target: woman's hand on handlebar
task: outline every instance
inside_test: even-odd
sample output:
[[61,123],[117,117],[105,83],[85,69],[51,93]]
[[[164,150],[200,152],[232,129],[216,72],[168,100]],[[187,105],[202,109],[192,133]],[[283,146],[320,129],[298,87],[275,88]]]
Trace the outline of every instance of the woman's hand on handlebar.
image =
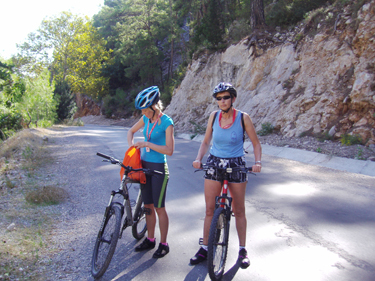
[[252,167],[252,172],[257,173],[261,172],[261,168],[262,168],[261,164],[254,164]]
[[193,161],[193,164],[192,164],[195,169],[201,169],[202,164],[201,161],[197,160]]

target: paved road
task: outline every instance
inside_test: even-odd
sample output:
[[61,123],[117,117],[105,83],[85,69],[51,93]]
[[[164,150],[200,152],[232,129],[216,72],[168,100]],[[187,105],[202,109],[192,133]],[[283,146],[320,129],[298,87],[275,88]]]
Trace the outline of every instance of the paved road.
[[[357,280],[366,281],[375,280],[375,213],[373,205],[375,197],[374,189],[375,177],[352,173],[303,163],[298,161],[271,156],[264,154],[263,159],[263,172],[255,177],[251,175],[246,194],[246,210],[248,221],[247,241],[251,264],[247,270],[240,269],[236,264],[238,245],[234,220],[231,226],[230,248],[224,280],[301,281],[334,280],[346,281]],[[124,237],[119,242],[114,257],[108,270],[101,280],[209,280],[205,263],[194,267],[189,265],[189,259],[198,250],[198,240],[202,233],[204,212],[203,183],[202,174],[193,172],[192,164],[200,143],[182,138],[176,138],[175,154],[168,161],[171,175],[167,195],[167,208],[170,220],[169,241],[171,252],[162,259],[156,260],[152,258],[153,251],[138,254],[133,251],[136,242],[131,236],[131,231],[126,230]],[[76,130],[82,130],[82,135],[91,145],[90,154],[94,149],[121,158],[126,150],[126,128],[117,127],[87,125]],[[118,186],[118,168],[104,165],[95,165],[95,171],[91,174],[108,175],[106,181],[111,189]],[[98,212],[95,216],[101,218],[102,208],[98,208]],[[246,157],[252,163],[252,154]],[[103,198],[103,208],[108,198]],[[91,161],[98,161],[95,155]]]

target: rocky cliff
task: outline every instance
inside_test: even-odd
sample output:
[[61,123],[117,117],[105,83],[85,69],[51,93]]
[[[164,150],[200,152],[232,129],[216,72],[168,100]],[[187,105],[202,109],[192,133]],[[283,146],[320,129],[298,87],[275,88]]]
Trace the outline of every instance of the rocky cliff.
[[270,123],[284,135],[289,137],[305,135],[317,136],[326,134],[339,138],[344,134],[359,135],[366,145],[375,144],[375,0],[371,0],[360,9],[354,20],[349,10],[334,12],[332,7],[320,12],[325,14],[325,21],[307,21],[288,33],[267,33],[259,34],[255,41],[253,37],[246,38],[222,52],[202,54],[189,65],[185,78],[174,92],[171,103],[165,111],[174,119],[177,131],[194,131],[192,121],[205,127],[209,114],[218,107],[211,94],[213,89],[220,81],[230,82],[237,88],[238,98],[234,105],[237,109],[247,112],[252,119],[257,129],[261,129],[261,124]]

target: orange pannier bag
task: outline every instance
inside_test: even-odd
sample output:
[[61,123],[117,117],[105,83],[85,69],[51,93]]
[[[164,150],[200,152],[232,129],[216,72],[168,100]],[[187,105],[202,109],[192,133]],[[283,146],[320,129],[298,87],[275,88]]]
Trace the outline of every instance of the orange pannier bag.
[[[130,146],[126,152],[123,161],[123,165],[125,166],[129,166],[135,169],[143,168],[142,167],[142,166],[140,154],[140,150],[135,148],[134,146]],[[141,182],[139,183],[145,184],[146,182],[146,176],[143,171],[138,171],[140,172],[129,172],[128,177],[134,181]],[[120,173],[121,179],[121,181],[126,170],[123,168],[121,168]]]

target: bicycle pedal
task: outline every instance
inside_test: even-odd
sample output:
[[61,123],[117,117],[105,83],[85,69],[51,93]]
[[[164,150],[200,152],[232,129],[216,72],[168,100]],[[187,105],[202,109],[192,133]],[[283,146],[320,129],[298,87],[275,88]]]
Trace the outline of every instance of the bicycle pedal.
[[203,238],[199,238],[199,245],[203,245]]

